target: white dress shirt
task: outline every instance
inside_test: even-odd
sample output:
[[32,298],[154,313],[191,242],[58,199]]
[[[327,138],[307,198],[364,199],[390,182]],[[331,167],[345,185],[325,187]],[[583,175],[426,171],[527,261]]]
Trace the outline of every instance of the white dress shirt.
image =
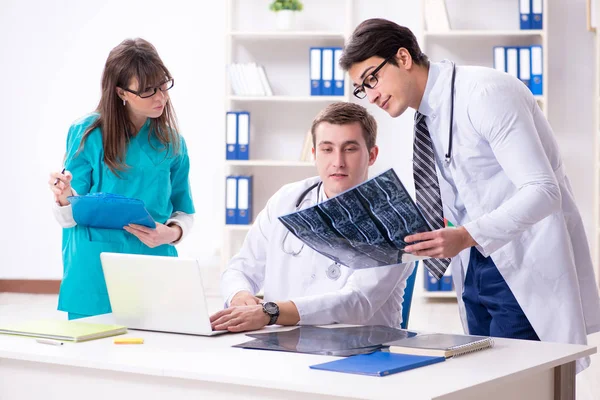
[[[233,295],[243,290],[256,294],[264,287],[264,301],[292,301],[298,309],[301,324],[309,325],[339,323],[400,327],[402,302],[406,280],[414,268],[414,263],[356,270],[341,266],[339,275],[334,280],[327,272],[334,262],[306,246],[302,247],[302,242],[287,230],[277,217],[296,211],[295,205],[301,193],[320,180],[316,177],[284,186],[268,202],[266,207],[258,215],[239,252],[230,262],[221,279],[221,291],[227,307]],[[318,192],[314,188],[306,196],[301,208],[307,208],[316,204]],[[282,248],[285,236],[285,250],[303,250],[296,256],[286,253]],[[319,199],[325,199],[323,191]]]

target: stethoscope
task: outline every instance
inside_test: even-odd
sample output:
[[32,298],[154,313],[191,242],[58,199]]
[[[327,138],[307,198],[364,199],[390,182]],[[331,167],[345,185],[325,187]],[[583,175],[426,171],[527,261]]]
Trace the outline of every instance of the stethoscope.
[[[319,195],[321,190],[322,180],[310,186],[301,193],[297,199],[295,205],[295,211],[299,211],[305,201],[308,194],[316,188],[317,192],[317,204],[319,201]],[[303,242],[299,250],[295,251],[292,249],[286,249],[286,240],[290,232],[287,230],[282,240],[281,245],[281,250],[286,254],[290,255],[294,257],[298,257],[302,251],[305,246]],[[327,277],[332,280],[337,280],[341,275],[341,270],[340,266],[336,261],[327,268],[326,273]]]
[[447,166],[450,164],[452,155],[452,142],[453,128],[452,130],[453,122],[454,100],[455,73],[456,73],[455,63],[451,61],[452,67],[451,87],[450,110],[450,123],[448,133],[448,151],[445,155],[445,162]]

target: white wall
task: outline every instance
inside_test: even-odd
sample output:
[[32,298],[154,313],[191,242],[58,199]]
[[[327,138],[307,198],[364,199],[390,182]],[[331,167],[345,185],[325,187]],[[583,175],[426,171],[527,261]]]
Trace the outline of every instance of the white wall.
[[[60,253],[61,231],[51,215],[51,196],[46,183],[49,171],[61,168],[67,129],[72,121],[94,109],[98,100],[100,77],[104,62],[111,48],[127,37],[144,37],[153,43],[175,78],[176,85],[171,94],[190,153],[192,169],[191,180],[197,213],[196,226],[189,238],[179,246],[180,255],[196,257],[206,263],[218,262],[215,256],[221,243],[223,218],[224,66],[224,1],[211,2],[209,12],[203,3],[176,0],[166,3],[153,0],[108,1],[92,3],[69,0],[47,2],[40,0],[3,0],[0,4],[0,74],[5,77],[0,107],[3,124],[0,134],[4,145],[0,149],[0,170],[4,172],[0,209],[6,210],[0,248],[3,257],[0,266],[0,278],[60,279],[62,272]],[[593,38],[585,29],[585,0],[569,0],[569,12],[558,11],[567,7],[567,0],[550,0],[550,120],[559,139],[578,203],[592,233],[592,118]],[[380,158],[372,170],[372,174],[394,166],[403,181],[412,182],[411,154],[412,120],[411,112],[393,121],[381,110],[368,106],[379,122]],[[355,0],[355,25],[369,17],[385,17],[407,26],[421,35],[421,3],[413,0]],[[462,18],[479,18],[471,14],[474,7],[464,7]],[[496,0],[469,0],[473,5]],[[267,1],[245,0],[267,7]]]
[[224,85],[224,3],[216,2],[211,3],[209,19],[203,2],[142,0],[87,2],[68,0],[50,2],[39,0],[3,0],[0,4],[0,74],[5,78],[0,103],[3,125],[0,131],[3,145],[0,149],[0,170],[5,171],[0,208],[5,210],[3,218],[4,226],[0,248],[1,255],[0,278],[60,278],[62,274],[61,253],[61,230],[53,219],[51,211],[52,196],[46,184],[49,172],[61,168],[67,130],[71,122],[94,109],[99,99],[101,73],[109,51],[124,39],[130,37],[142,37],[153,43],[177,82],[170,93],[180,120],[180,128],[188,143],[192,166],[191,177],[199,227],[181,247],[181,253],[205,259],[211,257],[220,243],[220,235],[213,234],[221,220],[214,210],[221,206],[222,195],[213,189],[222,176],[221,156],[223,123]]

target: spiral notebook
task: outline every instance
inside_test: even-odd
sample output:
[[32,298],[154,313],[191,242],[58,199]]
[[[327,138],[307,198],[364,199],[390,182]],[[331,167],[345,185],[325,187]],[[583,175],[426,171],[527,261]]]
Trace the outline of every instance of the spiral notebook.
[[409,354],[427,356],[443,356],[447,358],[454,357],[473,352],[493,347],[494,343],[492,337],[465,335],[443,334],[420,334],[413,337],[391,342],[385,344],[391,353]]

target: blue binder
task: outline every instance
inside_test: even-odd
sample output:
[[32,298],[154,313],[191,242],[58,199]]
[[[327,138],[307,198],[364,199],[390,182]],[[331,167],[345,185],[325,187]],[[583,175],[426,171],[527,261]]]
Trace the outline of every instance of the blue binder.
[[543,49],[541,45],[532,45],[531,48],[531,64],[530,89],[534,95],[543,95]]
[[439,280],[430,272],[426,269],[424,269],[424,287],[426,291],[439,291],[440,289],[441,284]]
[[322,94],[322,71],[321,52],[321,48],[311,47],[309,54],[310,59],[309,64],[310,90],[311,96],[318,96]]
[[505,47],[506,67],[507,73],[517,78],[519,77],[519,47]]
[[238,214],[237,205],[237,178],[234,176],[226,176],[226,200],[225,198],[226,205],[226,224],[237,224],[237,212]]
[[340,67],[339,63],[342,53],[342,48],[333,48],[334,52],[334,84],[333,95],[339,96],[343,96],[345,91],[345,74],[344,70]]
[[237,160],[249,160],[249,148],[250,126],[250,113],[246,111],[237,112]]
[[334,48],[322,48],[321,58],[322,66],[321,72],[322,82],[322,90],[321,94],[327,96],[333,95],[334,87],[333,89],[334,75]]
[[237,176],[237,217],[236,224],[251,224],[252,220],[252,176]]
[[238,143],[238,131],[237,112],[226,112],[226,160],[234,160],[238,159],[237,151]]
[[358,355],[320,364],[310,366],[311,369],[376,376],[385,376],[417,368],[445,361],[445,357],[438,357],[413,355],[392,353],[380,351],[371,353]]
[[531,47],[519,47],[519,78],[529,89],[531,86]]
[[520,30],[527,30],[532,29],[531,14],[531,0],[519,0],[520,25]]
[[531,7],[531,19],[532,29],[543,29],[543,0],[532,0]]
[[94,193],[86,195],[70,196],[68,198],[72,206],[73,216],[78,225],[95,228],[112,229],[121,229],[129,224],[135,224],[144,226],[155,229],[156,225],[155,222],[146,209],[142,200],[127,197],[108,193]]
[[442,278],[439,282],[439,290],[448,292],[453,290],[453,281],[452,276],[447,269],[446,274],[445,273],[442,277]]

